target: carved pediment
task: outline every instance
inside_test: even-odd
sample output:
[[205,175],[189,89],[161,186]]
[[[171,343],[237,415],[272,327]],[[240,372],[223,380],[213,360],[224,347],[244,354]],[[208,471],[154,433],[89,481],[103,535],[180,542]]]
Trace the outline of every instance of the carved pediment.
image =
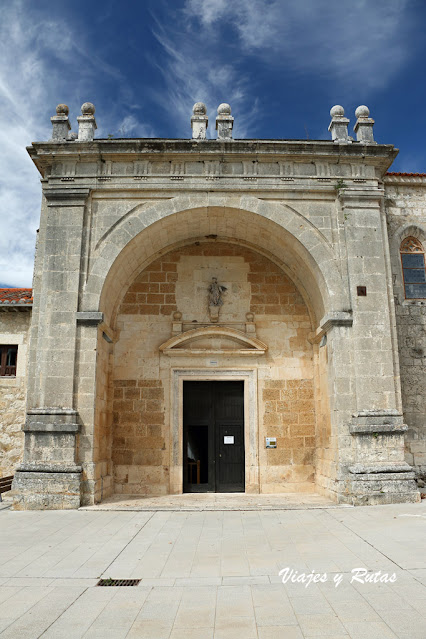
[[233,356],[262,355],[267,351],[267,345],[255,337],[250,337],[245,333],[237,329],[219,326],[209,326],[189,330],[174,336],[162,344],[158,349],[166,355],[181,356],[187,355],[194,356],[219,355],[221,354]]

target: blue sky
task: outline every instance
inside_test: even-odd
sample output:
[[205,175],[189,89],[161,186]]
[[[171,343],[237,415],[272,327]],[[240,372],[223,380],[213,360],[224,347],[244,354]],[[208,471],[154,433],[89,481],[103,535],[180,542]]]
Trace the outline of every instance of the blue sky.
[[97,137],[191,137],[190,120],[192,106],[197,100],[207,103],[210,120],[209,135],[213,138],[216,109],[221,102],[230,102],[235,119],[234,138],[295,138],[328,139],[329,109],[335,104],[343,104],[352,129],[355,122],[354,111],[359,104],[367,104],[375,121],[375,137],[378,142],[395,144],[401,150],[392,170],[426,172],[426,114],[425,51],[426,0],[102,0],[49,1],[45,0],[0,0],[0,285],[31,286],[35,235],[39,220],[40,188],[38,173],[24,150],[33,140],[48,140],[51,131],[50,118],[59,102],[68,103],[73,131],[83,102],[90,101],[96,105]]

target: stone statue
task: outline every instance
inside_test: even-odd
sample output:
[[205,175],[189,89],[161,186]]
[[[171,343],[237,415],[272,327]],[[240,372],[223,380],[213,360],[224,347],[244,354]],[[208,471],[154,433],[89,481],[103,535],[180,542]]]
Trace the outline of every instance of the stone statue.
[[212,282],[208,289],[209,293],[209,306],[213,306],[218,307],[222,306],[223,304],[222,294],[228,289],[223,286],[218,284],[217,278],[213,277]]

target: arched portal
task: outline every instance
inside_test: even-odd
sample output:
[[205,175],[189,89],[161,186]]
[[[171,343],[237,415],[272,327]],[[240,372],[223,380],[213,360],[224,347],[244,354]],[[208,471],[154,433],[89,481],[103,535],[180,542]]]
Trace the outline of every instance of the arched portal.
[[[326,259],[329,247],[317,237],[317,254],[324,256],[321,269],[302,244],[275,222],[246,211],[218,208],[177,213],[154,223],[131,240],[116,258],[106,278],[100,298],[100,307],[114,336],[113,352],[108,365],[109,389],[105,398],[105,370],[107,358],[101,355],[108,347],[105,341],[98,343],[98,365],[104,372],[97,377],[97,408],[94,449],[104,459],[97,459],[109,475],[109,488],[102,493],[159,494],[183,491],[188,465],[187,434],[183,408],[185,383],[190,380],[211,383],[234,380],[244,383],[245,491],[288,492],[315,490],[315,464],[321,455],[316,444],[317,422],[321,423],[321,446],[330,444],[328,403],[314,391],[328,386],[324,380],[319,385],[317,347],[309,340],[319,320],[339,297],[339,275],[332,261]],[[217,319],[212,318],[208,304],[208,287],[213,277],[227,289]],[[234,339],[232,331],[244,333],[266,345],[264,351],[243,354],[243,340]],[[224,327],[220,336],[207,329],[192,342],[184,336],[195,327]],[[183,333],[185,348],[161,349],[178,333]],[[276,440],[276,448],[266,448],[266,437]],[[210,446],[218,447],[217,437]]]
[[308,305],[314,323],[318,323],[325,313],[349,308],[348,292],[342,282],[338,256],[328,238],[303,216],[290,206],[270,201],[266,202],[253,197],[227,197],[211,196],[207,199],[201,196],[192,198],[177,197],[166,201],[146,202],[129,209],[114,226],[97,241],[95,253],[91,259],[82,301],[82,308],[92,309],[97,307],[104,312],[107,322],[111,323],[116,307],[133,279],[157,254],[199,238],[215,237],[238,242],[265,254],[278,263],[297,285]]

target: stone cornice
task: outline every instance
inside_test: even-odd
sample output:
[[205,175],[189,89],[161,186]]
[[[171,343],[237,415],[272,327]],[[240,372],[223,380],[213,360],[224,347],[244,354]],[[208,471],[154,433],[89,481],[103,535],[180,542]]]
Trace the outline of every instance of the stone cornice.
[[[331,141],[317,140],[235,140],[230,141],[167,139],[99,139],[91,142],[67,141],[34,142],[27,150],[42,175],[47,177],[50,168],[54,162],[114,162],[174,160],[185,161],[242,161],[246,160],[263,162],[280,161],[308,162],[312,159],[327,161],[336,164],[343,162],[369,164],[377,168],[382,176],[388,169],[399,151],[392,145],[364,144],[355,142],[350,144],[337,144]],[[67,175],[70,180],[73,175]]]

